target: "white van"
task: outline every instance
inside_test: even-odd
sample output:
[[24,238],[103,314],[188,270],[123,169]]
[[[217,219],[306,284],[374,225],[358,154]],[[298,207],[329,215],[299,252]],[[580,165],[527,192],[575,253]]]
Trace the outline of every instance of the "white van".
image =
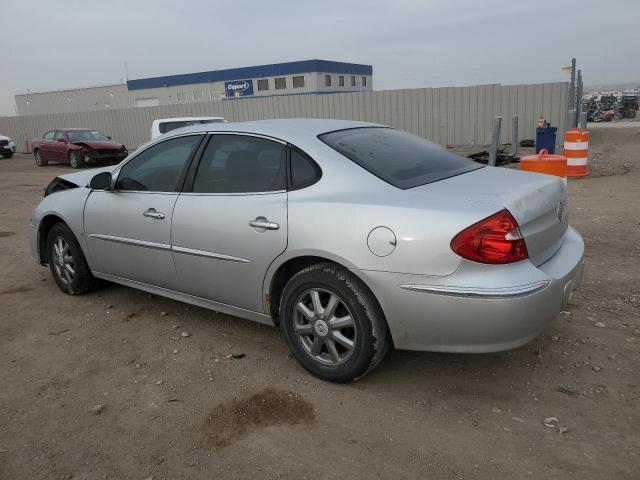
[[151,139],[152,139],[170,131],[182,127],[200,124],[215,123],[227,123],[223,117],[180,117],[178,118],[173,118],[157,119],[153,121],[151,128]]

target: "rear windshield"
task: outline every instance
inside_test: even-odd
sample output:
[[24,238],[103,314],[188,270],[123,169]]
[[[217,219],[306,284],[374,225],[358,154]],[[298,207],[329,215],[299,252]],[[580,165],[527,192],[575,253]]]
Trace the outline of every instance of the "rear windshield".
[[406,132],[386,127],[366,127],[335,131],[320,135],[318,138],[337,151],[379,178],[396,187],[406,189],[430,183],[481,168],[480,164],[447,150],[436,144]]
[[161,122],[159,125],[159,129],[160,133],[166,133],[175,129],[187,126],[191,126],[195,125],[213,123],[224,123],[224,121],[220,119],[213,119],[209,120],[195,120],[181,121]]

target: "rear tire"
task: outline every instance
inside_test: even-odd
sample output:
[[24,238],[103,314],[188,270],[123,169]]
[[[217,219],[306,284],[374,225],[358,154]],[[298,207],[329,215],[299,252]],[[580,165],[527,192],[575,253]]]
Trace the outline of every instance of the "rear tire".
[[83,156],[76,151],[73,151],[69,152],[69,162],[72,168],[77,169],[78,169],[84,166],[84,160]]
[[44,167],[48,165],[48,161],[42,157],[38,149],[37,151],[34,151],[34,156],[35,162],[38,167]]
[[315,376],[324,380],[341,383],[357,380],[373,370],[382,360],[388,349],[390,341],[386,322],[382,310],[372,294],[360,280],[350,272],[334,264],[326,263],[311,266],[299,272],[288,281],[283,292],[279,308],[281,327],[285,339],[292,354],[305,369]]
[[61,290],[66,293],[72,295],[78,295],[86,292],[92,289],[95,285],[95,279],[92,275],[83,253],[73,233],[64,223],[61,222],[54,225],[49,232],[47,238],[47,254],[48,264],[54,280]]
[[8,153],[2,154],[2,157],[6,159],[9,159],[13,157],[13,152]]

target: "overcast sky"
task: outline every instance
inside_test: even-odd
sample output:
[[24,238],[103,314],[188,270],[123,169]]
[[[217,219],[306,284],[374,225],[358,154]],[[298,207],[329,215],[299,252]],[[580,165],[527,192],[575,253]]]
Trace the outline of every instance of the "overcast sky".
[[66,0],[59,2],[32,0],[3,0],[0,45],[3,59],[0,80],[0,114],[13,114],[15,93],[116,83],[125,78],[125,60],[128,65],[129,79],[309,59],[321,59],[372,64],[374,89],[384,89],[500,83],[505,84],[561,81],[567,78],[560,70],[575,55],[589,85],[640,81],[640,0],[460,0],[362,0],[358,2],[326,0],[266,0],[255,2],[248,0],[127,0]]

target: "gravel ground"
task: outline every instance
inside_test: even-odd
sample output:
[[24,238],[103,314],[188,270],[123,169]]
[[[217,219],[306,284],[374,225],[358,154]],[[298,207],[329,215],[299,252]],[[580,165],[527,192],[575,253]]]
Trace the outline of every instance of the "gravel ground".
[[30,213],[42,195],[42,188],[54,175],[71,170],[63,165],[37,169],[31,158],[21,155],[0,162],[0,479],[121,479],[224,478],[315,479],[319,478],[470,479],[521,478],[640,479],[640,167],[640,126],[621,128],[619,124],[592,129],[592,177],[569,182],[571,223],[586,237],[587,277],[581,290],[574,295],[569,311],[559,315],[544,334],[523,348],[497,355],[461,355],[391,351],[379,368],[360,382],[343,386],[324,383],[306,374],[290,356],[277,330],[111,284],[79,298],[61,294],[45,268],[35,265],[27,253],[27,226]]

